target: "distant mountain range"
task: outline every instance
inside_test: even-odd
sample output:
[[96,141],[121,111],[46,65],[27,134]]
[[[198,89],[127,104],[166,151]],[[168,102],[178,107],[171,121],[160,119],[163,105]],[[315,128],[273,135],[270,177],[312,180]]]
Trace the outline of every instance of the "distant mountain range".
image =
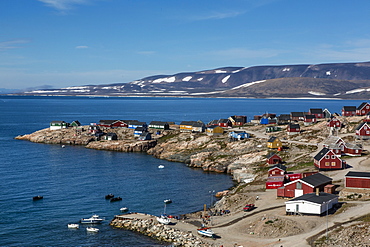
[[77,96],[167,96],[208,97],[241,97],[264,98],[276,97],[287,98],[331,98],[354,99],[370,99],[370,62],[361,62],[359,63],[341,63],[306,65],[257,66],[249,67],[227,67],[195,72],[187,72],[170,75],[156,75],[126,83],[118,83],[114,84],[77,86],[58,89],[37,90],[21,93],[25,95],[54,95]]

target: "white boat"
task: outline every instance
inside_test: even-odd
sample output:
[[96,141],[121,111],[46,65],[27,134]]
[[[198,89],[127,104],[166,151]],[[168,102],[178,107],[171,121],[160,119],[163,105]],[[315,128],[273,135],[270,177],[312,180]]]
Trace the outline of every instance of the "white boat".
[[164,202],[165,204],[169,204],[173,202],[172,201],[171,199],[165,199]]
[[97,228],[91,227],[87,227],[86,230],[87,232],[91,232],[95,233],[99,232],[99,229]]
[[214,237],[214,233],[212,229],[211,231],[211,229],[207,227],[202,227],[204,228],[197,229],[198,234],[208,237]]
[[95,215],[93,215],[89,218],[83,218],[81,219],[81,223],[86,224],[95,224],[102,223],[103,219],[104,220],[103,218],[99,218],[99,215],[93,214]]
[[170,219],[165,215],[160,215],[162,216],[156,217],[156,218],[159,223],[167,225],[171,223]]
[[69,224],[67,225],[69,229],[79,229],[79,224]]
[[123,207],[119,209],[121,210],[119,211],[123,212],[127,212],[129,209],[127,207]]
[[158,167],[159,169],[163,169],[164,167],[164,165],[159,165]]

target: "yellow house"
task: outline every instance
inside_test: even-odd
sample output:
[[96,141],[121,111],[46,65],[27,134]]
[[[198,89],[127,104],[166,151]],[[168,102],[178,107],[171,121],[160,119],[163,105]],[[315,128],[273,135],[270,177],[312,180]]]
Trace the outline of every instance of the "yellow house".
[[267,142],[267,147],[270,148],[278,148],[282,147],[282,142],[276,137],[271,137]]
[[224,129],[220,127],[217,125],[214,125],[207,127],[206,131],[207,133],[207,135],[222,135],[224,133]]

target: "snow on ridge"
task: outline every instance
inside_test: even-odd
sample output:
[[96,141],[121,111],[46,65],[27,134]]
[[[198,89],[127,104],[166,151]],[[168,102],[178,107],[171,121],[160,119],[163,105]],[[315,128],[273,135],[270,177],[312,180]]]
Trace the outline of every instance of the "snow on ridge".
[[366,89],[357,89],[351,90],[346,92],[345,94],[349,94],[358,93],[366,91],[370,91],[370,88]]
[[234,89],[238,89],[244,87],[248,87],[255,84],[261,83],[267,81],[265,80],[259,80],[261,81],[256,81],[248,83],[243,84],[235,87],[230,90]]
[[66,90],[33,90],[35,91],[25,92],[28,93],[58,93],[69,92]]
[[247,69],[247,67],[245,67],[231,72],[232,73],[237,73],[243,70]]
[[213,72],[218,73],[229,73],[227,71],[223,70],[216,70]]
[[222,83],[226,83],[230,77],[230,75],[227,76],[222,79]]
[[285,67],[282,71],[285,72],[290,71],[292,69],[290,68]]
[[188,76],[184,78],[183,77],[182,81],[190,81],[192,78],[192,76]]
[[160,78],[155,80],[154,79],[152,83],[158,83],[165,82],[169,83],[174,82],[176,78],[174,77],[176,76],[171,76],[173,77]]
[[205,78],[200,78],[198,79],[197,80],[197,81],[201,81]]
[[316,92],[312,91],[307,92],[312,95],[320,96],[327,95],[324,93]]
[[71,87],[61,88],[64,89],[72,90],[77,89],[86,89],[89,87],[87,86],[73,86]]

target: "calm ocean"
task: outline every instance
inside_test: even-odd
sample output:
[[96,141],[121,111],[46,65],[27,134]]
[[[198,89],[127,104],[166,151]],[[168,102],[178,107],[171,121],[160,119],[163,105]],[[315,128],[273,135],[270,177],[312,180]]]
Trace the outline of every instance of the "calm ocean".
[[[183,164],[163,161],[141,153],[124,153],[92,150],[77,146],[69,146],[62,148],[58,145],[37,144],[26,141],[13,140],[14,136],[27,134],[47,127],[52,120],[63,120],[67,122],[78,120],[84,125],[97,122],[101,119],[134,119],[148,122],[155,120],[179,123],[184,120],[200,120],[207,122],[214,119],[225,118],[231,115],[247,115],[250,120],[255,115],[267,112],[280,114],[295,111],[306,111],[310,108],[327,108],[332,112],[339,112],[344,105],[359,105],[362,101],[342,100],[234,99],[143,98],[28,97],[0,96],[0,175],[0,246],[164,246],[168,245],[128,231],[112,229],[108,224],[115,214],[119,214],[119,208],[126,206],[132,211],[159,214],[163,212],[163,200],[170,198],[174,202],[168,205],[166,212],[170,214],[179,214],[201,210],[204,204],[209,204],[213,199],[209,192],[227,189],[233,185],[231,178],[225,174],[205,173],[198,169],[190,169]],[[101,231],[97,234],[87,234],[83,226],[78,230],[67,230],[67,223],[77,223],[81,217],[88,217],[95,213],[108,219],[99,227]],[[103,198],[108,192],[124,198],[119,202],[111,203]],[[43,195],[44,199],[36,202],[32,201],[32,196]],[[158,169],[158,165],[164,165],[165,169]]]

